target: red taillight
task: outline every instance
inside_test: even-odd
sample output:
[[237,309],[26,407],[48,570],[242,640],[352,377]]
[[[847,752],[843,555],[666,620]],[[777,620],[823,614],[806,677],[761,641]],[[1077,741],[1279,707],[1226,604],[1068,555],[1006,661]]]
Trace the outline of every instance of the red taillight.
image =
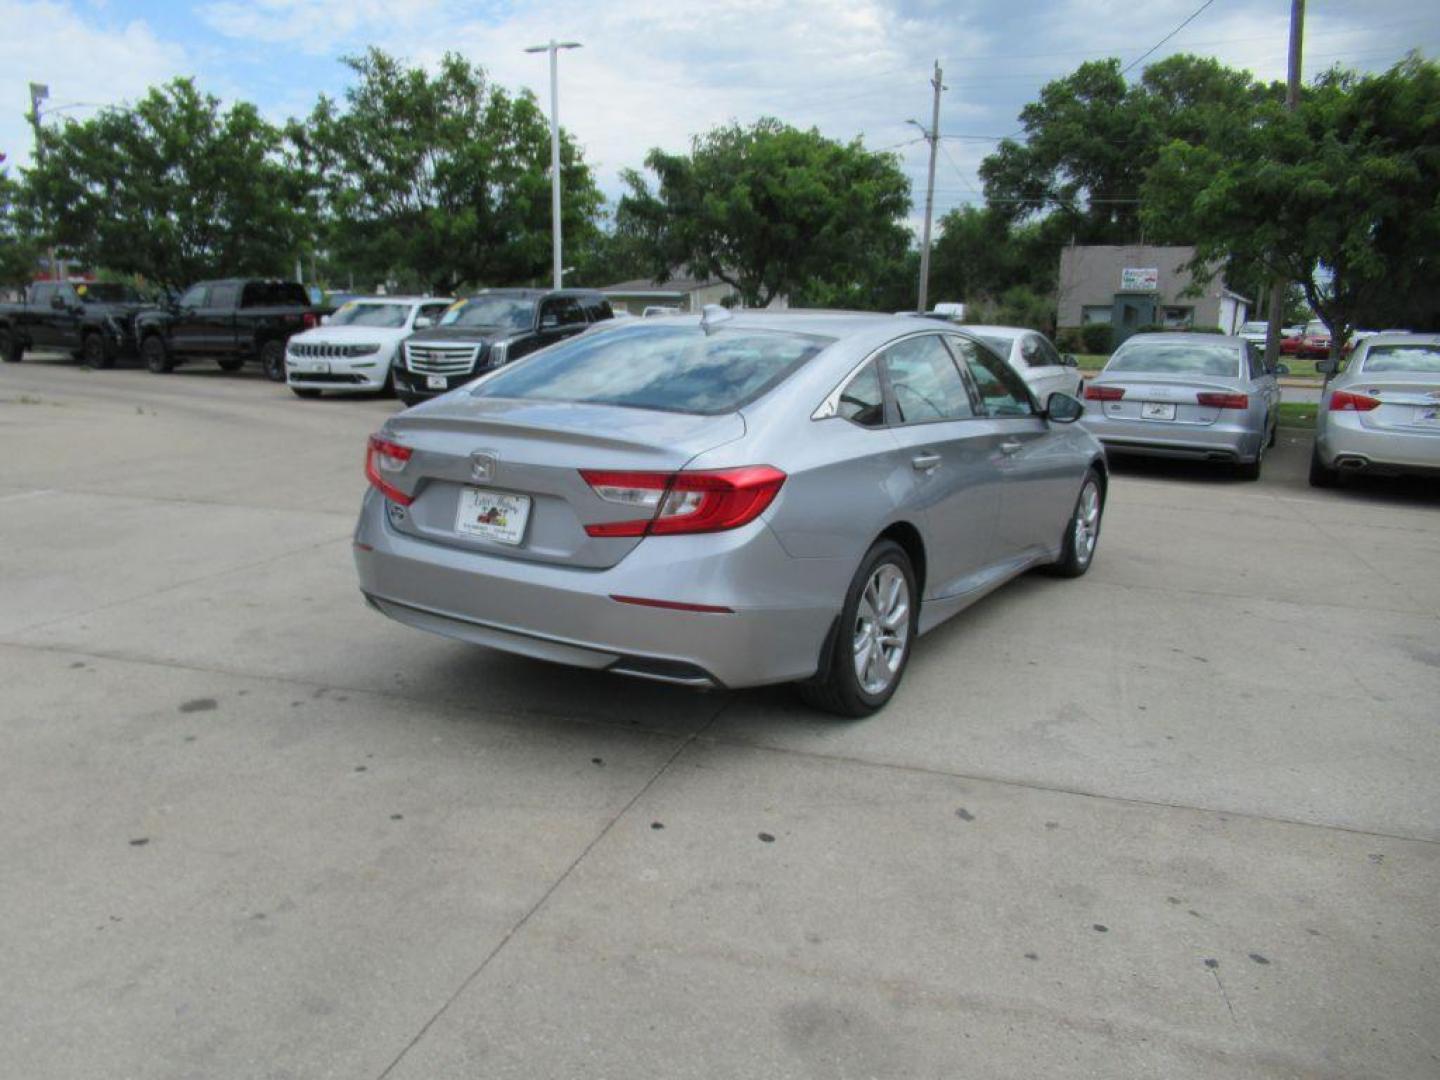
[[397,503],[408,506],[414,498],[390,484],[385,478],[386,474],[401,473],[412,454],[411,448],[392,443],[373,435],[368,439],[365,472],[367,480],[388,498]]
[[1381,402],[1377,399],[1370,396],[1342,390],[1337,390],[1332,393],[1329,403],[1329,411],[1345,411],[1368,412],[1380,406]]
[[1241,393],[1207,392],[1199,392],[1196,397],[1199,405],[1223,409],[1245,410],[1249,406],[1248,395]]
[[623,603],[679,611],[716,614],[725,613],[733,613],[733,609],[729,607],[653,599],[611,594],[610,599]]
[[1126,390],[1122,387],[1088,384],[1083,392],[1086,400],[1108,401],[1119,400],[1123,398]]
[[302,314],[302,323],[306,329],[312,329],[320,326],[320,317],[314,312],[308,311]]
[[644,517],[620,521],[585,525],[588,535],[600,537],[626,537],[723,531],[743,526],[758,517],[773,500],[786,478],[783,472],[768,466],[750,466],[735,469],[670,473],[581,470],[581,475],[603,501],[628,505],[649,512]]

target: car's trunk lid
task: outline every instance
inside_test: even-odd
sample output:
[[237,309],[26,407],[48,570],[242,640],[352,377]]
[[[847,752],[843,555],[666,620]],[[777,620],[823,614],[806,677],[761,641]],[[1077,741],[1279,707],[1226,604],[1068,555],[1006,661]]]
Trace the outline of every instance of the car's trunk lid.
[[1214,424],[1223,411],[1218,407],[1198,404],[1198,396],[1203,393],[1245,393],[1236,380],[1212,376],[1138,372],[1107,372],[1093,380],[1091,385],[1120,387],[1124,390],[1124,396],[1117,400],[1107,400],[1092,403],[1101,408],[1105,419],[1200,425]]
[[[580,469],[669,472],[678,470],[698,454],[742,436],[746,426],[738,413],[707,416],[577,403],[481,398],[459,393],[391,418],[381,436],[413,451],[402,473],[387,479],[415,500],[403,512],[392,504],[390,519],[395,529],[432,542],[520,560],[598,569],[616,565],[640,540],[632,537],[591,537],[585,525],[646,517],[649,512],[601,500],[582,477]],[[477,514],[487,519],[476,529]]]
[[1380,401],[1379,407],[1358,413],[1362,425],[1370,429],[1403,431],[1409,434],[1431,434],[1440,436],[1440,374],[1405,372],[1367,374],[1362,372],[1356,382],[1344,389]]

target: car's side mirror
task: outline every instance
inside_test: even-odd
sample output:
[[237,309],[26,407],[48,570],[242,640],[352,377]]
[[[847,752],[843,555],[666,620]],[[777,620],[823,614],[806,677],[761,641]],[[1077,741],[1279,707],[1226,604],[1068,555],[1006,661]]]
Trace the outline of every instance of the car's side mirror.
[[1326,376],[1334,375],[1336,368],[1336,364],[1334,360],[1328,358],[1326,359],[1318,360],[1315,365],[1317,372]]
[[1072,423],[1080,419],[1084,412],[1084,405],[1080,400],[1068,394],[1061,392],[1052,392],[1047,399],[1045,409],[1045,415],[1047,419],[1057,423]]
[[1274,370],[1276,375],[1290,375],[1290,368],[1285,363],[1277,363],[1277,364]]
[[1078,362],[1075,356],[1070,353],[1064,353],[1061,358],[1063,366],[1078,367]]
[[415,320],[413,325],[414,329],[419,330],[428,328],[434,325],[434,319],[427,315],[419,315]]

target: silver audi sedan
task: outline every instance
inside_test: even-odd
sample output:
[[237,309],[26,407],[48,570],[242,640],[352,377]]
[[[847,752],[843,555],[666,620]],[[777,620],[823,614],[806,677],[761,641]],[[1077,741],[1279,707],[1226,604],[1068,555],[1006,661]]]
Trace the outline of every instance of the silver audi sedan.
[[[1342,371],[1327,382],[1316,418],[1316,432],[1309,477],[1310,485],[1321,487],[1335,486],[1342,471],[1388,474],[1409,473],[1440,476],[1440,335],[1381,333],[1362,339]],[[1334,374],[1334,361],[1326,360],[1316,364],[1322,373]]]
[[353,539],[360,586],[372,606],[398,621],[453,638],[553,661],[698,687],[800,682],[812,704],[847,716],[869,715],[895,693],[917,637],[1031,566],[1074,577],[1089,569],[1099,534],[1107,480],[1103,449],[1076,421],[1084,406],[1063,393],[1040,404],[1002,359],[960,329],[878,314],[731,312],[712,306],[702,317],[649,318],[557,344],[390,419],[369,441],[366,470],[370,482]]
[[1243,479],[1259,479],[1265,451],[1275,443],[1281,397],[1277,375],[1289,373],[1284,364],[1266,368],[1263,352],[1242,338],[1187,332],[1138,334],[1126,340],[1111,357],[1102,372],[1085,386],[1084,399],[1091,404],[1082,423],[1111,451],[1151,456],[1232,463]]

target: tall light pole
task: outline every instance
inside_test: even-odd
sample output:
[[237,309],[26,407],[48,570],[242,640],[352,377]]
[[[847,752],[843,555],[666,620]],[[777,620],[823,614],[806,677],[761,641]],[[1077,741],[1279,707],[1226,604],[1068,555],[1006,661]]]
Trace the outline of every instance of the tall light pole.
[[928,130],[916,120],[907,121],[916,126],[930,143],[930,149],[926,204],[922,244],[920,274],[918,289],[918,311],[925,312],[927,308],[935,172],[939,135],[940,94],[945,88],[942,82],[942,71],[937,59],[931,82],[934,89],[932,124]]
[[[1298,107],[1302,76],[1303,33],[1305,0],[1292,0],[1289,38],[1286,107],[1291,113]],[[1277,279],[1272,282],[1269,300],[1265,354],[1266,366],[1273,368],[1279,358],[1279,345],[1285,299],[1289,284],[1285,279]]]
[[579,42],[561,42],[551,39],[549,43],[525,48],[526,53],[548,52],[550,61],[551,118],[552,222],[553,286],[556,290],[562,287],[562,252],[560,142],[558,115],[558,50],[580,48]]
[[[48,100],[50,95],[48,85],[31,82],[28,86],[31,100],[31,110],[28,117],[34,131],[36,162],[43,166],[44,160],[44,148],[41,127],[41,102]],[[50,277],[57,281],[61,278],[53,244],[48,248]]]

